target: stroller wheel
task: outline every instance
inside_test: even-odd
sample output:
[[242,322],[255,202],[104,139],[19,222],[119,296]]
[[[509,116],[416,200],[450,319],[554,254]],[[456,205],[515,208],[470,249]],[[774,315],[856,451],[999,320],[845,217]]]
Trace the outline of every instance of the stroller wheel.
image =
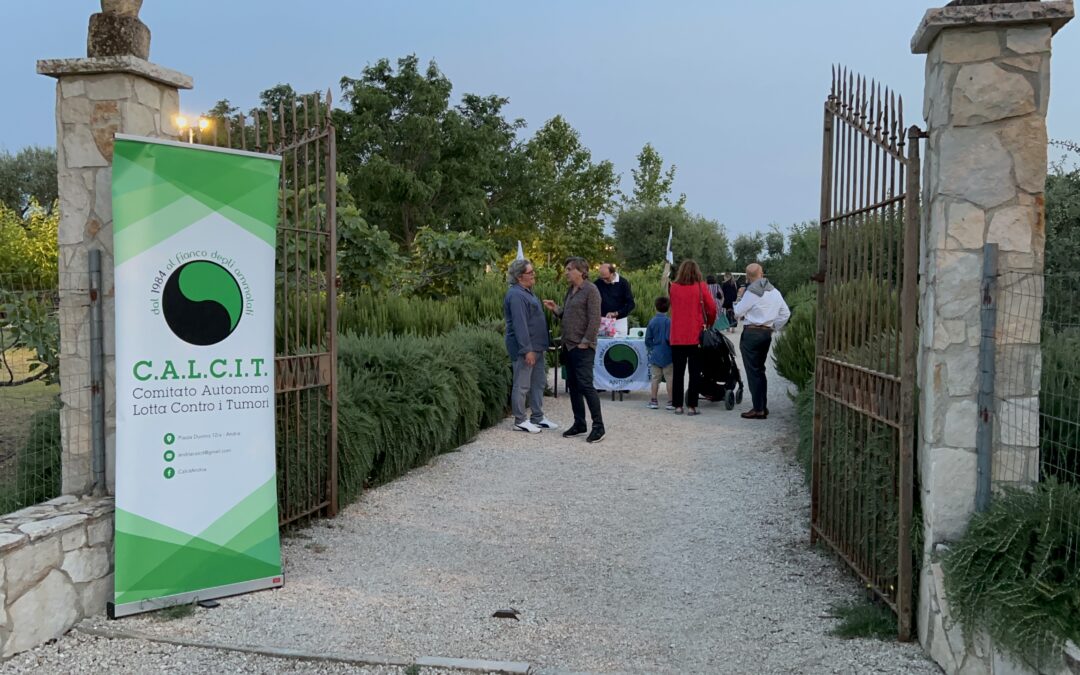
[[743,388],[740,386],[734,395],[734,400],[735,404],[741,404],[743,400]]
[[735,408],[736,402],[736,395],[732,390],[728,390],[725,397],[725,406],[726,410],[731,410]]

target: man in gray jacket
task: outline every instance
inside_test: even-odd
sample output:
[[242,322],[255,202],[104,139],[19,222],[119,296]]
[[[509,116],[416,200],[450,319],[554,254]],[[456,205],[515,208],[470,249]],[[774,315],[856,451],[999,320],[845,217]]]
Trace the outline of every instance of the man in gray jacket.
[[[549,345],[549,335],[543,306],[532,290],[535,283],[535,271],[531,262],[526,259],[518,259],[510,264],[507,277],[509,288],[504,298],[503,308],[506,325],[505,338],[507,349],[513,365],[513,380],[511,394],[511,405],[514,418],[514,430],[538,434],[544,429],[557,429],[558,425],[545,417],[543,411],[543,397],[547,382],[544,355]],[[531,410],[531,417],[526,417],[526,404]]]

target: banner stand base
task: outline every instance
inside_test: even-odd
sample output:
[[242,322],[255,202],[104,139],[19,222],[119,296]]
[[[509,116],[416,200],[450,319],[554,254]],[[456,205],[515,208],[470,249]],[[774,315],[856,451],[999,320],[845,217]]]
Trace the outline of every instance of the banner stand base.
[[156,598],[152,598],[129,603],[117,604],[111,601],[107,603],[106,611],[108,619],[113,620],[135,614],[159,610],[179,605],[196,603],[202,601],[226,597],[283,586],[283,574],[260,579]]

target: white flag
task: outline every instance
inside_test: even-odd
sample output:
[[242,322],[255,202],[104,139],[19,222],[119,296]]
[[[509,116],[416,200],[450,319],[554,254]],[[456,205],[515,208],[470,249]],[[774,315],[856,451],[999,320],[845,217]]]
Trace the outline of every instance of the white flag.
[[525,258],[520,240],[518,240],[517,249],[517,253],[516,260],[524,260]]
[[669,227],[669,235],[666,248],[665,259],[669,264],[673,264],[674,260],[673,255],[671,248],[672,238],[672,228]]

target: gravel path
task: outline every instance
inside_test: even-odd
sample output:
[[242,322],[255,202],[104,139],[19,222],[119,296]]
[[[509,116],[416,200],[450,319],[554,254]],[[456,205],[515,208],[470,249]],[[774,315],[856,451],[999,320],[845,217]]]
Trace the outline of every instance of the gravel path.
[[[808,546],[808,494],[794,458],[794,411],[774,373],[770,420],[747,421],[717,405],[705,404],[696,418],[645,409],[646,394],[637,393],[620,402],[602,401],[609,436],[597,446],[549,432],[534,436],[511,431],[509,420],[465,447],[366,495],[331,521],[323,521],[284,540],[285,588],[223,600],[221,607],[165,623],[146,616],[95,624],[184,639],[411,658],[427,655],[531,662],[537,672],[882,673],[939,673],[916,645],[829,637],[834,620],[823,617],[834,602],[858,598],[858,584],[838,563]],[[101,647],[97,640],[68,636],[54,648],[69,654]],[[566,426],[571,420],[567,396],[547,400],[549,416]],[[494,609],[519,608],[521,621],[490,618]]]

